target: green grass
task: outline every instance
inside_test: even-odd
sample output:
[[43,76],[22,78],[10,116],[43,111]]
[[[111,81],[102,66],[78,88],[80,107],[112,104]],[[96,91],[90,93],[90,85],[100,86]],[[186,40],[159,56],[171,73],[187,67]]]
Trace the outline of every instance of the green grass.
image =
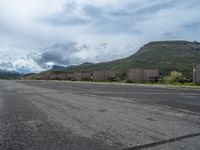
[[200,89],[200,85],[192,83],[192,82],[181,83],[177,83],[169,84],[159,82],[157,83],[152,83],[148,82],[142,83],[128,83],[125,81],[101,81],[103,82],[97,81],[78,81],[62,80],[50,80],[48,81],[55,82],[72,83],[80,83],[81,85],[81,83],[85,84],[83,83],[92,84],[98,84],[113,85],[117,85],[128,86],[126,85],[133,86],[148,86],[152,87],[169,88],[185,88]]
[[192,82],[188,82],[182,83],[178,82],[172,83],[165,83],[161,82],[160,84],[159,82],[154,84],[163,85],[169,85],[182,86],[199,86],[199,84],[196,84]]

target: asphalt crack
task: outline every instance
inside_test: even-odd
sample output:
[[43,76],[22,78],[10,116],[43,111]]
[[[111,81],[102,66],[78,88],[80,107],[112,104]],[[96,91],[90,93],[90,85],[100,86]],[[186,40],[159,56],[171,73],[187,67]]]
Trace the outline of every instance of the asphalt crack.
[[165,140],[159,141],[160,142],[155,142],[143,145],[135,146],[130,148],[122,149],[125,150],[139,150],[143,149],[150,148],[160,145],[167,144],[179,141],[186,139],[200,136],[200,133],[192,133],[194,134],[190,134],[186,135],[173,138]]

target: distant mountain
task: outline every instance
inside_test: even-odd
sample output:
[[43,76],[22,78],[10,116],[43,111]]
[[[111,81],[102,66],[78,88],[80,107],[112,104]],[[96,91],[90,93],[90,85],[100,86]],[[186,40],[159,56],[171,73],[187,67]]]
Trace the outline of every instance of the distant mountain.
[[157,42],[151,42],[143,46],[139,51],[132,55],[126,58],[113,61],[96,64],[86,65],[81,65],[77,67],[73,68],[66,68],[64,72],[94,71],[99,70],[112,70],[118,72],[125,72],[130,68],[140,68],[159,69],[162,76],[168,75],[171,71],[179,71],[183,73],[188,79],[192,79],[192,67],[193,63],[200,63],[200,44],[199,42],[177,41],[159,41]]
[[51,70],[54,71],[58,71],[66,69],[66,67],[62,66],[54,65]]
[[90,62],[86,62],[82,64],[79,66],[80,68],[80,66],[83,67],[93,65],[95,64]]
[[0,69],[0,79],[15,79],[20,77],[21,75],[21,74],[16,72],[4,70]]
[[95,63],[86,62],[85,63],[78,65],[71,65],[66,67],[62,66],[55,65],[52,67],[53,68],[49,70],[51,71],[60,71],[70,69],[74,69],[79,67],[83,67],[92,65]]

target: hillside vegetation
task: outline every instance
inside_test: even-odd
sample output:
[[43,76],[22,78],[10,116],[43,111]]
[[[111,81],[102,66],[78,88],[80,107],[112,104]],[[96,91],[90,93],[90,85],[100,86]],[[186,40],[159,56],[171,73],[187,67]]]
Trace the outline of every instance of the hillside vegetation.
[[3,70],[0,69],[0,79],[16,79],[20,77],[20,74],[18,73],[9,71]]
[[[62,70],[64,71],[58,71],[55,73],[64,72],[76,72],[85,71],[83,72],[102,70],[112,70],[118,72],[125,72],[130,68],[159,69],[162,76],[168,75],[171,71],[175,71],[182,72],[184,76],[188,79],[192,79],[192,67],[193,63],[200,63],[200,43],[196,42],[180,41],[161,41],[159,42],[152,42],[145,45],[137,52],[134,54],[126,58],[118,60],[107,62],[85,66],[81,66],[73,68]],[[56,72],[54,71],[48,71],[47,73]]]

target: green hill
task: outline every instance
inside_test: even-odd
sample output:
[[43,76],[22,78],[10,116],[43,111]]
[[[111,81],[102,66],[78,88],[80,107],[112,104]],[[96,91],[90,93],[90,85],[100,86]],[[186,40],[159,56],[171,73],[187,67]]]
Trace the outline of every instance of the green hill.
[[0,69],[0,79],[16,79],[20,77],[20,74],[16,72],[9,71],[3,70]]
[[86,66],[82,66],[65,70],[61,72],[65,72],[88,71],[105,70],[111,70],[119,72],[125,72],[130,68],[140,68],[155,69],[159,69],[162,76],[168,75],[170,71],[179,71],[183,73],[185,77],[189,78],[187,79],[192,79],[192,67],[193,63],[200,63],[200,43],[196,42],[180,41],[162,41],[158,42],[152,42],[145,45],[137,52],[134,54],[126,58],[118,60],[107,62],[92,65]]

